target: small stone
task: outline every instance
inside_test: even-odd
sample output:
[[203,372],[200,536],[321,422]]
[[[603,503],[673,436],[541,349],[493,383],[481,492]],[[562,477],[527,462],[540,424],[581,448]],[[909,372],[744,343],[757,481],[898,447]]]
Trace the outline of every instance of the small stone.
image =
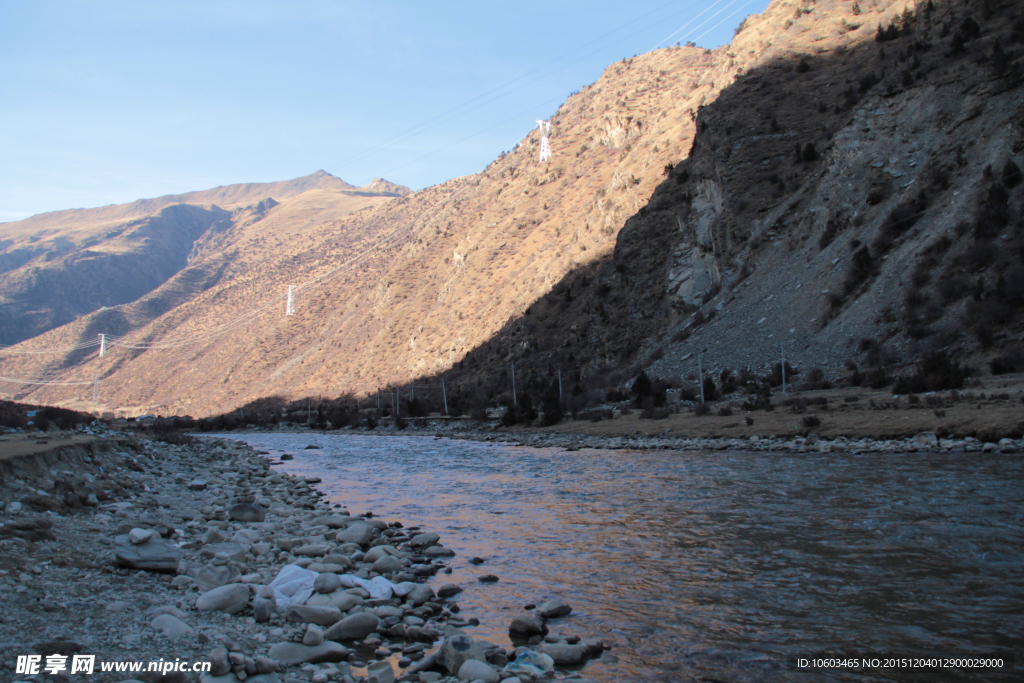
[[430,587],[425,584],[417,584],[406,596],[406,600],[414,606],[418,607],[426,602],[431,600],[435,597],[435,593]]
[[189,489],[196,491],[201,491],[206,489],[208,485],[206,481],[202,479],[196,479],[189,483]]
[[231,665],[228,658],[228,652],[226,648],[222,647],[218,647],[211,651],[208,656],[208,660],[211,664],[211,669],[209,673],[213,676],[222,676],[231,672]]
[[148,529],[134,528],[129,531],[128,536],[130,543],[134,545],[144,544],[156,536],[155,532]]
[[208,592],[218,587],[232,583],[239,583],[240,576],[240,571],[233,565],[226,564],[218,566],[203,566],[196,575],[195,580],[196,586],[200,594]]
[[341,586],[341,578],[335,574],[320,574],[315,578],[313,588],[316,593],[328,594],[337,591]]
[[585,659],[585,651],[584,646],[577,644],[572,645],[564,642],[556,643],[543,643],[538,647],[538,651],[551,657],[556,666],[575,666],[581,664]]
[[368,524],[362,522],[358,522],[343,530],[337,532],[334,539],[340,543],[354,543],[363,546],[369,543],[372,538],[373,527]]
[[414,535],[410,541],[411,548],[426,548],[439,542],[440,538],[439,533],[431,532]]
[[171,614],[163,614],[154,618],[151,623],[152,628],[162,631],[164,636],[170,640],[176,640],[194,634],[194,629],[177,617]]
[[306,631],[303,637],[302,644],[309,646],[313,646],[320,645],[324,640],[324,632],[321,627],[314,623],[310,623],[307,627]]
[[455,552],[448,548],[438,545],[434,545],[425,549],[423,552],[424,557],[433,558],[451,557],[455,556]]
[[483,575],[478,577],[478,581],[482,583],[495,583],[499,581],[499,577],[491,574]]

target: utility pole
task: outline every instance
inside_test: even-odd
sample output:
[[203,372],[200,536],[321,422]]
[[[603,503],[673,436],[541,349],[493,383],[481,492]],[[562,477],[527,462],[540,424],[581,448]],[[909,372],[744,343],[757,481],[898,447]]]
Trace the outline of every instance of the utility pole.
[[517,406],[517,400],[515,382],[515,373],[514,362],[511,362],[512,375],[513,393],[514,406]]
[[699,381],[700,388],[701,402],[703,404],[705,401],[703,382],[702,369],[701,355],[698,354]]
[[550,132],[550,122],[548,121],[537,120],[538,125],[541,132],[541,139],[540,162],[542,163],[551,159],[552,154],[547,134]]
[[782,358],[781,365],[782,387],[782,393],[785,394],[786,392],[786,365],[784,349],[784,345],[780,343],[781,356]]
[[286,316],[290,316],[294,315],[293,290],[293,286],[289,285],[288,287],[286,309]]
[[443,398],[446,416],[447,415],[449,414],[447,402],[446,397],[446,392],[444,380],[442,377],[442,386]]
[[105,338],[105,334],[101,334],[98,335],[100,339],[100,347],[99,356],[102,357],[105,355],[106,349]]
[[397,399],[396,404],[397,402],[396,417],[400,417],[400,387],[396,388]]

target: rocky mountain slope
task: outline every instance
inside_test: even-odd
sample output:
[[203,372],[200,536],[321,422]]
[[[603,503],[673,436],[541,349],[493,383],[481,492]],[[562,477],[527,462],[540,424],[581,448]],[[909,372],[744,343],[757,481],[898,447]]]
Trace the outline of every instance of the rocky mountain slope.
[[[199,414],[232,408],[260,396],[363,394],[443,373],[458,393],[482,392],[495,402],[509,389],[508,363],[516,360],[528,386],[542,386],[557,371],[614,385],[645,365],[661,377],[686,377],[700,353],[708,370],[765,368],[785,353],[791,364],[835,378],[854,370],[886,375],[940,348],[982,367],[994,359],[1012,363],[1021,331],[1022,253],[1020,166],[1024,149],[1021,82],[1024,19],[1011,2],[868,3],[822,0],[815,2],[773,2],[762,15],[748,17],[731,44],[714,51],[678,46],[612,64],[599,81],[569,98],[551,120],[553,160],[541,165],[536,131],[483,171],[343,217],[313,192],[251,218],[255,229],[200,253],[193,266],[226,271],[185,304],[162,310],[161,292],[188,285],[173,278],[133,304],[94,313],[25,344],[38,348],[72,345],[105,330],[157,348],[115,348],[103,359],[88,355],[3,357],[5,376],[102,379],[102,405],[133,411]],[[36,401],[89,402],[91,390],[50,386],[16,394]],[[296,291],[296,313],[283,315],[288,284]],[[141,326],[140,310],[157,312]]]
[[[315,191],[339,194],[349,198],[340,211],[349,212],[373,204],[381,198],[402,196],[410,191],[379,179],[364,188],[356,188],[322,171],[285,182],[241,184],[93,209],[77,209],[40,214],[19,222],[0,224],[0,344],[11,344],[33,337],[99,309],[134,302],[186,268],[214,237],[266,213],[277,202]],[[184,302],[184,298],[163,296],[165,310]]]

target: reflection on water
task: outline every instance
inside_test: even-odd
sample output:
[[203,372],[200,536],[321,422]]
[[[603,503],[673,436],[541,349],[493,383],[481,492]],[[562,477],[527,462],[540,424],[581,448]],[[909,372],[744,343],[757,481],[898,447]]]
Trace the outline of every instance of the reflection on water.
[[[482,620],[471,634],[508,646],[507,626],[526,604],[557,596],[573,605],[573,614],[552,624],[554,632],[602,637],[614,647],[599,661],[589,663],[582,673],[599,681],[706,680],[738,681],[887,680],[953,681],[1016,680],[1016,673],[796,672],[785,667],[785,654],[882,652],[905,656],[933,652],[1024,651],[1024,554],[1024,460],[1010,456],[910,454],[889,455],[642,452],[540,449],[417,437],[255,434],[242,437],[257,449],[294,453],[296,459],[275,467],[297,474],[320,476],[330,502],[442,533],[442,542],[456,551],[451,579],[466,589],[457,599],[465,614]],[[498,584],[478,584],[477,575],[498,574]],[[487,561],[478,567],[467,563],[475,555]]]

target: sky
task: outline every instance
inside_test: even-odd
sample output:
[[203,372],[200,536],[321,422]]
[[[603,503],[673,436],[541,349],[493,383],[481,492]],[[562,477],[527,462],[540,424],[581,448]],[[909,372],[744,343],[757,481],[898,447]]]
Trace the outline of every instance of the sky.
[[709,49],[728,42],[744,16],[763,11],[768,0],[617,1],[593,0],[473,2],[229,1],[36,2],[0,0],[0,223],[54,210],[100,206],[236,183],[287,180],[323,169],[358,187],[380,177],[417,189],[481,170],[503,151],[512,149],[542,118],[548,118],[569,95],[595,80],[613,62],[661,47],[692,41]]

